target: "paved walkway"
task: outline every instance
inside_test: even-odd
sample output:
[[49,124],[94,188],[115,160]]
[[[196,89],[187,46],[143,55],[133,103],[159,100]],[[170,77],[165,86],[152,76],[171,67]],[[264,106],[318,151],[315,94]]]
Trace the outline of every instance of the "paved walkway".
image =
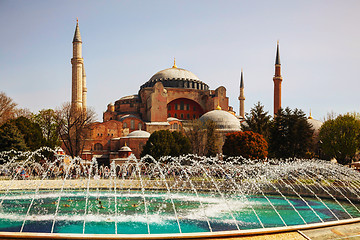
[[360,239],[360,223],[352,223],[354,224],[349,224],[330,227],[322,228],[307,230],[302,231],[303,235],[307,237],[312,240],[318,240],[339,239],[352,239],[350,240]]

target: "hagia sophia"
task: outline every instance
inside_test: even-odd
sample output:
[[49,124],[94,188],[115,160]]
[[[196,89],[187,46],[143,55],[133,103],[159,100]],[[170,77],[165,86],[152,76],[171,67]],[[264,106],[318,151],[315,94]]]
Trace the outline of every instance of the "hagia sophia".
[[[122,97],[107,105],[106,110],[103,114],[103,121],[93,123],[81,157],[89,161],[94,157],[102,164],[108,164],[113,161],[120,162],[132,153],[137,157],[139,157],[143,147],[152,132],[167,129],[171,131],[180,131],[183,122],[196,119],[204,121],[211,120],[215,122],[219,131],[224,133],[242,130],[240,122],[244,119],[244,104],[245,100],[243,75],[241,71],[239,103],[239,115],[237,116],[230,105],[225,86],[220,86],[213,90],[193,73],[187,70],[177,67],[174,59],[173,66],[155,73],[148,81],[141,85],[137,94]],[[87,94],[86,77],[82,55],[82,43],[79,26],[77,21],[73,42],[72,75],[72,97],[71,104],[74,109],[86,111],[86,98]],[[281,85],[282,81],[279,48],[278,42],[275,61],[274,90],[274,114],[281,108]]]

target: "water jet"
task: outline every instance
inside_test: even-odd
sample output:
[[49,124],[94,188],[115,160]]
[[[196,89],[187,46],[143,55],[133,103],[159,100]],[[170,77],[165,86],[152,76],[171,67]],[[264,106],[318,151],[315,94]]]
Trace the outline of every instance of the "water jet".
[[297,160],[291,161],[269,160],[265,162],[245,160],[239,157],[224,160],[190,155],[179,157],[164,157],[158,161],[149,156],[139,159],[132,157],[122,165],[99,166],[95,158],[88,163],[75,158],[64,162],[65,156],[57,156],[53,161],[37,162],[43,158],[41,150],[29,153],[1,153],[0,159],[6,160],[0,167],[1,178],[0,185],[0,237],[19,236],[82,238],[97,239],[104,238],[155,238],[159,239],[168,237],[181,238],[199,238],[220,236],[225,237],[313,228],[360,221],[360,174],[343,166],[320,160]]

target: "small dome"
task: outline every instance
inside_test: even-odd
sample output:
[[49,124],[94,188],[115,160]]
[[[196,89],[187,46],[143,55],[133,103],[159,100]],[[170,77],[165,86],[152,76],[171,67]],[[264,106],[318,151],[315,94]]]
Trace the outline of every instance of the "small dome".
[[137,130],[135,131],[134,131],[130,133],[125,137],[129,138],[149,138],[151,134],[149,132],[141,130]]
[[119,151],[124,152],[132,152],[131,148],[130,148],[126,145],[122,147],[121,147]]
[[311,126],[312,130],[314,130],[314,132],[319,132],[321,127],[323,123],[323,122],[320,121],[312,118],[313,117],[309,117],[307,120],[307,121]]
[[213,110],[206,113],[200,117],[201,122],[205,122],[209,120],[213,121],[217,125],[217,129],[219,130],[226,131],[241,131],[240,121],[232,114],[226,111],[220,110]]
[[181,68],[173,67],[174,68],[169,68],[158,72],[151,77],[149,81],[148,81],[139,88],[141,89],[147,87],[152,87],[158,82],[162,82],[162,83],[164,87],[175,88],[190,88],[202,90],[208,90],[209,86],[201,81],[200,80],[195,74],[187,70]]

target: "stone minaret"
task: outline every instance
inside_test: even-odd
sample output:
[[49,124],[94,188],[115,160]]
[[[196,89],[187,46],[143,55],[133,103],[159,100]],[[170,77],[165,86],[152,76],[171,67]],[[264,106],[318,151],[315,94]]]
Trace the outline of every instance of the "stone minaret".
[[81,110],[86,109],[86,89],[85,85],[86,81],[86,76],[83,65],[82,50],[82,44],[79,27],[78,20],[77,21],[75,32],[73,40],[73,58],[71,59],[72,69],[72,99],[71,103],[72,109],[77,111]]
[[244,118],[245,116],[245,111],[244,104],[245,100],[244,91],[243,74],[243,72],[241,69],[240,89],[240,94],[238,100],[239,98],[239,115]]
[[82,107],[84,111],[86,111],[87,105],[87,96],[86,79],[86,75],[84,65],[82,67],[83,72],[82,75],[82,87],[83,91],[82,98]]
[[279,40],[277,43],[277,48],[275,66],[275,74],[273,78],[274,84],[274,115],[277,114],[278,111],[281,107],[281,85],[282,81],[281,70],[280,58],[279,51]]

